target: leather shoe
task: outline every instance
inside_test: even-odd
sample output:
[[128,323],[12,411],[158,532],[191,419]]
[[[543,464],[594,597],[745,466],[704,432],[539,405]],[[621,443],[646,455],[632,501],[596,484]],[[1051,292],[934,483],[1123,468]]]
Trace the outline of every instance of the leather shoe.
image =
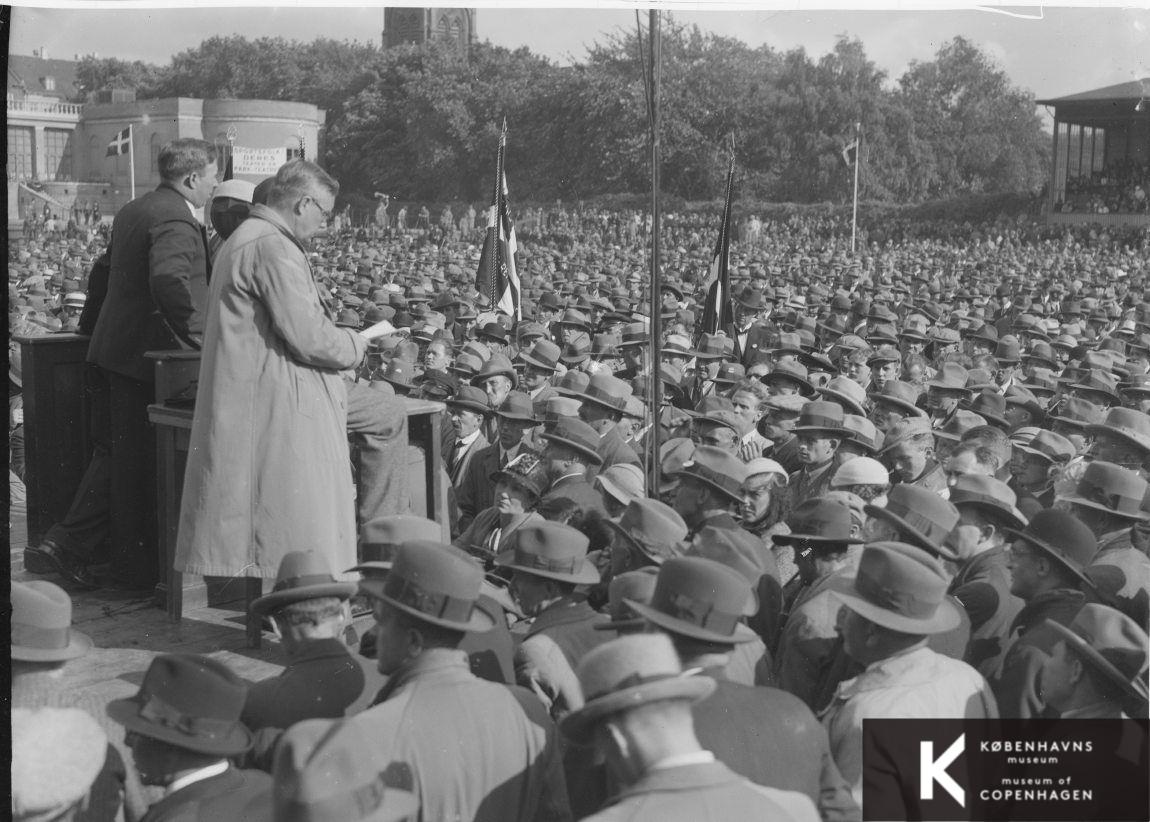
[[25,568],[32,573],[42,574],[55,572],[65,579],[82,588],[91,589],[98,587],[94,576],[83,562],[55,542],[45,539],[38,546],[25,548]]

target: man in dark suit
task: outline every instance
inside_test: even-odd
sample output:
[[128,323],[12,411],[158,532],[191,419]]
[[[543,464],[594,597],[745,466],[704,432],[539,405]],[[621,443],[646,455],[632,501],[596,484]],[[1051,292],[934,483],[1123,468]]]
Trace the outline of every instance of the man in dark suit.
[[734,322],[723,329],[734,342],[734,359],[748,367],[765,357],[777,332],[765,319],[772,306],[762,290],[748,286],[736,296],[734,303]]
[[601,462],[595,473],[617,464],[630,464],[641,466],[639,458],[635,452],[624,440],[619,431],[619,426],[622,421],[628,397],[632,394],[631,388],[623,381],[602,371],[592,377],[585,392],[580,397],[579,417],[599,434],[599,443],[597,449]]
[[[149,350],[199,347],[204,328],[204,312],[210,267],[206,231],[195,212],[207,203],[216,185],[217,166],[215,146],[200,139],[179,139],[164,145],[158,158],[161,186],[123,206],[114,218],[107,294],[94,328],[87,359],[99,367],[108,384],[107,399],[110,424],[110,486],[109,503],[111,576],[106,582],[113,587],[132,589],[150,588],[158,578],[154,507],[156,482],[154,444],[147,417],[147,406],[154,401],[153,363],[143,356]],[[83,544],[57,529],[39,547],[39,555],[58,569],[92,564],[93,556],[79,554]]]
[[[755,640],[755,633],[738,619],[753,608],[750,583],[736,571],[709,559],[681,557],[668,560],[660,569],[651,603],[629,602],[634,611],[669,636],[686,669],[702,669],[702,675],[715,681],[714,693],[693,705],[694,727],[701,744],[735,772],[763,786],[806,794],[817,806],[823,820],[860,820],[861,813],[831,756],[827,736],[812,712],[797,697],[775,688],[747,686],[729,681],[723,674],[737,643]],[[682,608],[683,601],[692,603],[692,608]]]
[[135,697],[114,700],[107,705],[107,715],[126,728],[126,740],[144,783],[163,787],[166,795],[143,816],[143,822],[157,822],[181,819],[241,819],[252,800],[271,790],[272,779],[262,772],[236,769],[228,760],[249,750],[253,736],[239,719],[248,689],[223,663],[200,655],[160,655],[153,660]]
[[286,554],[281,562],[273,591],[251,603],[252,613],[272,619],[288,662],[280,674],[250,686],[241,719],[257,738],[247,762],[270,773],[275,743],[284,730],[305,719],[341,718],[359,701],[362,709],[385,683],[378,675],[372,676],[372,663],[351,653],[341,636],[349,614],[347,602],[357,589],[356,582],[337,582],[321,554],[297,551]]

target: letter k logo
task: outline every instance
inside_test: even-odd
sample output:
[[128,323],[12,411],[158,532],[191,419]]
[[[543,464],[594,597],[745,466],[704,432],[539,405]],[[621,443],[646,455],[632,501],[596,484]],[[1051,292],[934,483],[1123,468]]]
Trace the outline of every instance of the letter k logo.
[[965,751],[965,734],[961,734],[938,759],[934,759],[933,741],[920,741],[920,799],[932,800],[934,796],[934,782],[938,782],[960,806],[965,807],[965,791],[947,772],[947,768]]

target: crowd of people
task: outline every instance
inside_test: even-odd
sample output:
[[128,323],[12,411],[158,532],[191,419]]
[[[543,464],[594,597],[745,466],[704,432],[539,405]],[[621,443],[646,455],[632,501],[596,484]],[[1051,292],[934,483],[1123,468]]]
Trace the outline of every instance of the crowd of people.
[[1125,213],[1141,214],[1150,211],[1150,200],[1147,195],[1150,190],[1150,165],[1132,158],[1109,162],[1101,171],[1092,171],[1067,180],[1064,197],[1060,197],[1056,207],[1057,211],[1065,213],[1073,212],[1098,214]]
[[[13,811],[16,818],[444,819],[862,819],[865,719],[1146,718],[1150,570],[1150,233],[1056,229],[1007,219],[977,226],[900,220],[866,228],[853,255],[848,227],[832,218],[745,219],[731,245],[728,316],[704,326],[716,215],[670,214],[663,229],[662,291],[650,293],[646,221],[638,214],[585,210],[539,215],[519,238],[520,317],[492,310],[499,296],[475,285],[482,232],[329,230],[339,185],[314,164],[294,159],[263,184],[215,183],[215,158],[209,143],[179,141],[160,152],[165,184],[116,215],[110,246],[14,242],[9,263],[14,328],[89,327],[108,434],[66,518],[27,552],[36,581],[13,583]],[[147,584],[146,457],[138,410],[150,383],[136,361],[162,330],[165,341],[202,352],[175,565],[186,574],[264,576],[274,584],[251,608],[278,636],[286,667],[276,678],[248,684],[212,657],[162,653],[151,662],[135,697],[93,707],[70,689],[68,667],[92,642],[70,626],[69,589]],[[441,521],[412,514],[404,477],[409,398],[443,403]],[[351,616],[370,608],[374,624],[353,648],[344,641]],[[33,757],[43,738],[75,738],[63,757]],[[215,236],[200,237],[182,200],[205,210]],[[902,818],[923,818],[909,788]],[[72,325],[67,295],[87,292]],[[10,352],[10,407],[21,380]],[[150,327],[132,330],[126,318],[143,313]]]

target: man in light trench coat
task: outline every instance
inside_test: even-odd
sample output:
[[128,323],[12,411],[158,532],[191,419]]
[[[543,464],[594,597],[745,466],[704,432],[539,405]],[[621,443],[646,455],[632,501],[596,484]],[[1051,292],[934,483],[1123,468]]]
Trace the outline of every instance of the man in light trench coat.
[[266,205],[257,205],[220,250],[213,270],[196,405],[182,500],[175,564],[180,572],[204,576],[275,577],[281,559],[287,552],[312,550],[323,553],[333,568],[348,568],[356,563],[356,503],[349,461],[348,430],[358,437],[361,457],[359,509],[361,520],[396,512],[409,504],[401,458],[408,441],[403,401],[344,380],[339,371],[353,368],[363,359],[368,341],[393,330],[387,321],[358,332],[335,326],[312,274],[303,243],[323,227],[332,212],[339,184],[314,163],[294,159],[280,168],[269,191]]

